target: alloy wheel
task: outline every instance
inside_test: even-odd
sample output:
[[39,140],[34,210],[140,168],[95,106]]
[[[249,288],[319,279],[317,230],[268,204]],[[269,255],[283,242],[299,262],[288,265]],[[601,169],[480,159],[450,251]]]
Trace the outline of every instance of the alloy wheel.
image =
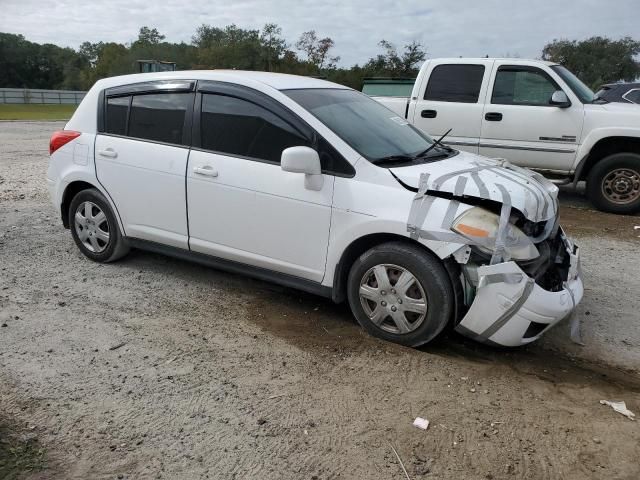
[[74,217],[75,229],[78,237],[82,244],[90,251],[96,253],[101,253],[107,248],[110,238],[110,231],[108,221],[106,216],[102,209],[94,203],[89,201],[85,201],[78,205]]

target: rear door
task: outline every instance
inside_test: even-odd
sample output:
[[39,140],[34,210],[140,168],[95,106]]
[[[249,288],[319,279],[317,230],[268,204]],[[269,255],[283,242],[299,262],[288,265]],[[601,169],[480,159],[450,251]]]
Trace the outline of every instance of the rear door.
[[110,89],[105,92],[99,120],[99,131],[95,143],[95,156],[97,177],[116,205],[127,236],[188,249],[188,238],[185,199],[185,174],[189,152],[190,134],[194,95],[191,91],[196,82],[154,82]]
[[[547,72],[539,67],[524,65],[511,64],[496,61],[482,121],[480,152],[484,156],[504,158],[516,164],[527,167],[560,172],[568,172],[573,165],[582,128],[584,112],[582,104],[575,99],[567,109],[550,104],[551,95],[557,90],[562,90],[557,81]],[[575,98],[570,90],[565,92],[569,98]]]
[[483,105],[489,75],[493,60],[478,59],[472,63],[463,63],[454,61],[430,62],[422,78],[417,98],[412,103],[409,117],[413,124],[436,139],[452,128],[445,141],[456,148],[478,154],[478,145],[480,136]]
[[308,146],[318,149],[322,160],[327,150],[314,139],[314,131],[269,96],[248,88],[214,82],[200,82],[195,111],[193,147],[187,171],[187,193],[191,250],[320,282],[324,274],[329,234],[334,177],[326,173],[321,191],[305,189],[304,175],[282,171],[280,164],[282,150],[294,146]]

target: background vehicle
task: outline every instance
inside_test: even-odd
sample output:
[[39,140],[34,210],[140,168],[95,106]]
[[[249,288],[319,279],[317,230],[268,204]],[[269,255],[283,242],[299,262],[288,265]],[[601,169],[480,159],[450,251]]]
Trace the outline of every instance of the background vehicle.
[[609,102],[616,102],[625,103],[640,104],[640,83],[614,83],[602,85],[596,93],[596,96]]
[[576,183],[581,180],[587,180],[587,195],[594,205],[602,210],[617,213],[640,212],[640,108],[601,100],[570,72],[560,65],[542,61],[515,59],[467,59],[455,58],[428,60],[421,68],[410,98],[376,97],[380,102],[428,134],[437,137],[452,129],[445,142],[457,148],[495,158],[504,158],[515,164],[538,170],[559,183]]
[[441,146],[378,103],[356,91],[323,80],[259,72],[193,71],[124,76],[101,80],[88,93],[64,131],[54,133],[50,145],[51,158],[47,175],[51,198],[81,251],[92,260],[109,263],[123,256],[131,245],[251,275],[332,298],[335,302],[347,299],[356,318],[369,333],[412,347],[428,342],[449,325],[479,341],[509,346],[528,344],[572,311],[584,292],[578,268],[578,251],[558,226],[557,188],[538,174]]
[[362,92],[370,96],[379,97],[410,97],[415,82],[415,78],[397,78],[375,77],[363,78],[363,83]]

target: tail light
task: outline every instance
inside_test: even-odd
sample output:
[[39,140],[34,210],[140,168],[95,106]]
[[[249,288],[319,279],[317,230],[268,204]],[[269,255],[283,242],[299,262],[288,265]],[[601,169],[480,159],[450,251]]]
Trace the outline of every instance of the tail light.
[[82,132],[62,130],[54,132],[50,139],[49,150],[50,156],[57,150],[72,140],[80,136]]

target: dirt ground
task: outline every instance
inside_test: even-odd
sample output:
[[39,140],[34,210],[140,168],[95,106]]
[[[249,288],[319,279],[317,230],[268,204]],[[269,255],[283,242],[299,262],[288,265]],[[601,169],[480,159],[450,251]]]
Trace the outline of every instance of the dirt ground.
[[[640,324],[638,232],[632,231],[639,218],[609,216],[586,209],[578,197],[563,193],[562,221],[582,247],[587,290],[579,314],[586,347],[575,345],[568,338],[568,325],[560,325],[537,344],[520,350],[487,349],[451,333],[419,351],[369,338],[356,324],[346,307],[306,294],[149,253],[135,251],[118,264],[98,265],[83,257],[51,208],[45,185],[48,134],[61,125],[53,123],[0,123],[0,450],[0,477],[37,479],[198,478],[263,479],[640,479],[640,425],[598,403],[602,399],[623,401],[640,416]],[[19,461],[16,445],[32,444],[37,457]],[[432,422],[426,432],[411,425],[417,415]]]

